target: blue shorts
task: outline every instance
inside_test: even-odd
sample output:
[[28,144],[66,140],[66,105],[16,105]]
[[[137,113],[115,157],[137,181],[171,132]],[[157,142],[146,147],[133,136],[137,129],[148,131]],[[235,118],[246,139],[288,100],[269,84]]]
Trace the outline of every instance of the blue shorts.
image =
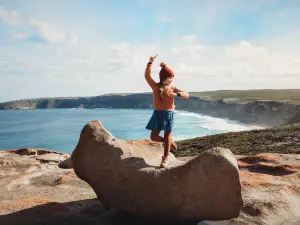
[[151,130],[157,130],[162,131],[160,130],[168,131],[172,131],[174,120],[174,113],[173,111],[161,110],[154,110],[153,114],[151,118],[146,127],[146,129]]

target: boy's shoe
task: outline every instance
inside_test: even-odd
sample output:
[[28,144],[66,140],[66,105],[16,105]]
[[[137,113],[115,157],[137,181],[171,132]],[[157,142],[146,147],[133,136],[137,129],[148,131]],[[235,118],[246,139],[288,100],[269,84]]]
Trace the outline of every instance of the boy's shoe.
[[165,168],[169,165],[168,160],[165,156],[162,156],[162,161],[160,165],[160,168]]

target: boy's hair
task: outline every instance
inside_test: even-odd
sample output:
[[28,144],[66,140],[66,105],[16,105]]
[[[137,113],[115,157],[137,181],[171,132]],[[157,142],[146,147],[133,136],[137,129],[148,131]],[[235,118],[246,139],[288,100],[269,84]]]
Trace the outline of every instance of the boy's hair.
[[159,73],[160,82],[157,84],[160,96],[160,100],[162,101],[164,100],[164,96],[163,95],[166,84],[165,85],[165,80],[170,77],[174,77],[175,76],[173,71],[168,67],[167,67],[166,63],[162,62],[160,64],[161,69]]

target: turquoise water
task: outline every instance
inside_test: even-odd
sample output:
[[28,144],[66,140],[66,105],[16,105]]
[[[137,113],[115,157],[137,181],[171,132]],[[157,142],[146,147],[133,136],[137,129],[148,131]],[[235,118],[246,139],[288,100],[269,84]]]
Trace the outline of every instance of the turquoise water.
[[[118,138],[129,140],[144,139],[149,138],[150,131],[146,130],[145,127],[152,114],[152,109],[38,109],[36,110],[8,110],[0,111],[0,149],[32,148],[45,148],[62,152],[71,153],[76,145],[82,128],[87,123],[92,120],[99,120],[109,132]],[[174,140],[179,140],[230,131],[248,130],[254,128],[230,121],[182,111],[175,111],[175,124],[173,134]]]

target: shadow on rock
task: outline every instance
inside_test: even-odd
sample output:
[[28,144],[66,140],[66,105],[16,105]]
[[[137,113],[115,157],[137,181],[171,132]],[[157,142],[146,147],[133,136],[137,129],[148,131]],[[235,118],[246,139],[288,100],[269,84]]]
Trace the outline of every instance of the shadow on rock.
[[135,169],[136,171],[136,169],[140,170],[140,169],[152,167],[153,168],[160,169],[160,167],[159,166],[155,166],[147,164],[144,159],[137,157],[131,157],[129,158],[124,159],[123,158],[122,163],[127,165]]
[[271,165],[273,166],[265,165],[248,165],[250,166],[245,166],[250,172],[266,174],[276,176],[280,176],[289,175],[294,173],[297,171],[294,171],[284,168],[284,166],[278,165]]
[[80,224],[88,225],[92,224],[103,225],[117,225],[121,224],[140,225],[150,225],[154,224],[159,225],[188,225],[197,224],[197,222],[187,222],[165,221],[160,221],[138,217],[138,216],[128,214],[124,212],[113,210],[106,211],[101,204],[98,199],[92,199],[88,200],[83,200],[64,203],[60,203],[54,202],[40,205],[9,214],[0,216],[1,225],[17,225],[15,224],[30,225],[41,224],[48,225],[70,224],[75,225]]

